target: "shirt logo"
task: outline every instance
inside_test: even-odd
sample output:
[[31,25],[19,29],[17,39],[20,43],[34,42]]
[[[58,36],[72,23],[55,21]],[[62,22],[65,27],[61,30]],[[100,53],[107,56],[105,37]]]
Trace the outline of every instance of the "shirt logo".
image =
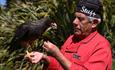
[[93,10],[89,10],[84,6],[81,7],[83,8],[79,11],[89,14],[89,16],[93,16],[94,17],[96,15],[94,11]]
[[80,61],[80,56],[78,54],[74,53],[73,56],[73,58],[79,59]]

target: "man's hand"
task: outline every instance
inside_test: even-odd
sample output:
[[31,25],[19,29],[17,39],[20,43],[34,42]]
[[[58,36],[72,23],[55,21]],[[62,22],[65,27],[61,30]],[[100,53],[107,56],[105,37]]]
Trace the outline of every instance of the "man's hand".
[[48,41],[46,43],[45,41],[43,47],[48,53],[49,51],[52,55],[56,55],[61,51],[56,47],[57,46],[52,43]]
[[44,56],[44,54],[39,52],[30,52],[32,53],[27,52],[27,54],[25,56],[26,59],[29,59],[30,62],[34,64],[38,63]]

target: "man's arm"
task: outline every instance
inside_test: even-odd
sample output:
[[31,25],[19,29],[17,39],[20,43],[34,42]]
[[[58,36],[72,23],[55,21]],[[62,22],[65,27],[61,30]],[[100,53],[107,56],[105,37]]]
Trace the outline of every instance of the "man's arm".
[[44,42],[44,46],[43,46],[46,50],[52,54],[55,59],[59,62],[64,69],[65,70],[70,70],[71,63],[61,52],[55,45],[50,42]]

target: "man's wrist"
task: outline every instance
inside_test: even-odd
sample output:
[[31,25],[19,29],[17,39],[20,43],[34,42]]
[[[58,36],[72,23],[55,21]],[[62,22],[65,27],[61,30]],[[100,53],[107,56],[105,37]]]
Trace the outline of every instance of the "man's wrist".
[[49,64],[50,62],[50,60],[46,54],[43,54],[43,55],[42,59],[48,62]]

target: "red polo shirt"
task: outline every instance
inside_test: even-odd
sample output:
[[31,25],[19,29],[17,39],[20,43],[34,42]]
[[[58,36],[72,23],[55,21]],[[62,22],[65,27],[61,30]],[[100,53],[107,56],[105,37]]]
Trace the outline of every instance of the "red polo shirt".
[[[72,64],[70,70],[111,70],[112,64],[112,58],[110,45],[108,41],[96,31],[95,31],[86,38],[83,40],[79,42],[74,42],[73,39],[74,38],[72,34],[69,38],[68,38],[64,44],[61,49],[61,51],[66,58],[72,62]],[[56,59],[50,56],[49,57],[50,61],[51,61],[47,69],[48,70],[64,70]]]

